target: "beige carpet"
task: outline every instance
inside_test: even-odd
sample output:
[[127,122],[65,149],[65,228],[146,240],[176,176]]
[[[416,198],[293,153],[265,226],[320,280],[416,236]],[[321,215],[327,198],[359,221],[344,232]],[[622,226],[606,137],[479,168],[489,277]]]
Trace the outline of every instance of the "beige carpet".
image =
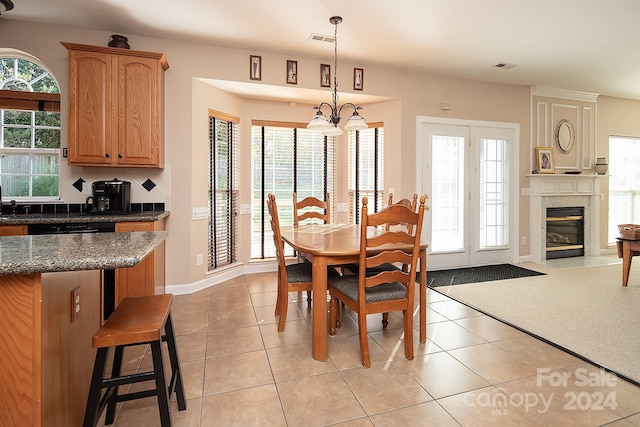
[[440,292],[569,350],[640,384],[640,258],[633,262],[628,287],[621,287],[621,264],[574,268],[557,268],[547,265],[524,263],[519,266],[546,273],[548,275],[434,288]]

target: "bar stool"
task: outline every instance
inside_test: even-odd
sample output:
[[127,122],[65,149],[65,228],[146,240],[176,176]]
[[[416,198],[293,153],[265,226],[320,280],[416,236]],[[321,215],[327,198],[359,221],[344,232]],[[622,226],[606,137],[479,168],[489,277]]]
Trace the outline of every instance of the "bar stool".
[[[105,407],[107,408],[105,424],[112,424],[115,417],[116,403],[148,397],[157,396],[161,425],[165,427],[171,426],[169,403],[171,396],[175,391],[179,410],[186,410],[186,403],[171,316],[172,294],[124,298],[111,316],[93,336],[92,345],[97,351],[84,419],[84,427],[95,427]],[[151,344],[153,371],[124,375],[120,375],[124,347]],[[118,386],[154,380],[155,389],[118,394]],[[171,368],[171,378],[167,387],[165,378],[161,342],[166,340]],[[115,347],[111,376],[105,379],[105,368],[107,361],[107,354],[110,347]]]

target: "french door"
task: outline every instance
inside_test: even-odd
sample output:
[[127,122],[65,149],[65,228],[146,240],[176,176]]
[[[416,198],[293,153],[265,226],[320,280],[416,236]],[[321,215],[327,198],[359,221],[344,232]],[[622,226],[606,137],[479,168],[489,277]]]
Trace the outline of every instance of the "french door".
[[493,125],[484,123],[435,123],[426,121],[419,123],[419,158],[421,162],[419,175],[421,192],[429,196],[428,203],[430,207],[423,226],[423,239],[429,242],[428,266],[430,270],[438,269],[515,262],[517,255],[517,125]]

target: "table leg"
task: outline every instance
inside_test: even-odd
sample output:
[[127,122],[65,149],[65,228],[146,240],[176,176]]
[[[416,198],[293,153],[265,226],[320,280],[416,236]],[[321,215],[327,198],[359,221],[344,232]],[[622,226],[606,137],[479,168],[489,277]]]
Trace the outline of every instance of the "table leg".
[[327,260],[324,256],[314,255],[312,263],[313,268],[312,277],[313,286],[312,327],[312,355],[314,359],[321,361],[327,361]]
[[427,264],[426,261],[426,249],[420,251],[420,277],[419,281],[420,289],[419,297],[420,299],[419,307],[420,323],[420,342],[425,344],[426,340],[426,308],[427,310],[426,301],[427,288],[426,277]]
[[631,243],[628,241],[623,241],[622,244],[623,259],[622,278],[622,286],[627,286],[628,282],[631,264],[632,260],[632,256]]

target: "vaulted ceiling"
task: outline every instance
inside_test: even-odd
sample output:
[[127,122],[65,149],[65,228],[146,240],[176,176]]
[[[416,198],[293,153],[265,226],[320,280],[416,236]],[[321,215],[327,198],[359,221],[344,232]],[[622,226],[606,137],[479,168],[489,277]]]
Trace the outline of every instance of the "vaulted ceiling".
[[[338,28],[339,58],[363,65],[377,65],[419,70],[434,74],[483,81],[523,85],[536,85],[640,100],[640,24],[640,0],[403,0],[394,2],[386,0],[183,0],[14,0],[15,8],[0,16],[0,29],[3,20],[26,20],[91,28],[120,34],[145,36],[188,41],[306,57],[333,58],[333,44],[310,40],[311,33],[332,36],[334,29],[328,18],[338,14],[345,20]],[[516,65],[513,67],[495,67],[499,64]]]

